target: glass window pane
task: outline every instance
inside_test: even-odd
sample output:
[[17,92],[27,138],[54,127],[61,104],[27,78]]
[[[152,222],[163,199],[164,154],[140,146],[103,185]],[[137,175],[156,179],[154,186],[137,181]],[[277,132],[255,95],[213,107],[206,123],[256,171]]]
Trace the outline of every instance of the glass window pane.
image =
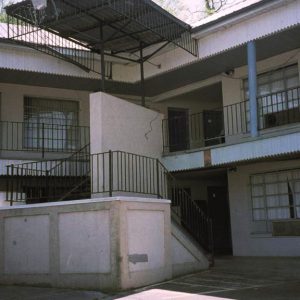
[[263,209],[254,209],[253,212],[253,218],[255,221],[259,221],[264,220],[266,219],[265,210]]
[[265,204],[264,201],[264,197],[256,197],[254,198],[253,199],[253,208],[264,208]]

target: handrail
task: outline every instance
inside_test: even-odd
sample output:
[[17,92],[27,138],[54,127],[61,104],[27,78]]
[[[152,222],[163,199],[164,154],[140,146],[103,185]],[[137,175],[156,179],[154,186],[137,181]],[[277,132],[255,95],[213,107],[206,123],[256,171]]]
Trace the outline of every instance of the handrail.
[[172,213],[176,216],[174,220],[185,228],[200,244],[205,250],[209,252],[213,255],[214,246],[213,245],[212,222],[211,218],[202,210],[192,198],[190,194],[183,188],[179,184],[177,180],[167,169],[162,163],[158,160],[160,168],[161,168],[165,176],[167,176],[168,186],[167,192],[171,193],[171,195],[163,195],[163,198],[167,198],[172,200],[172,204],[171,209]]

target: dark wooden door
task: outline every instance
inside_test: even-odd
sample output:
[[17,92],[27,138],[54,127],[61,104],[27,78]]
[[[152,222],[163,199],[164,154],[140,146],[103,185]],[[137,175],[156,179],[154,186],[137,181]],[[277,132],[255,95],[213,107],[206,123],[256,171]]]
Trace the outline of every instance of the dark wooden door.
[[169,148],[170,152],[179,151],[185,150],[189,148],[189,141],[188,118],[188,111],[187,109],[177,108],[169,108],[168,111],[168,116],[169,138]]
[[214,249],[216,254],[232,254],[231,230],[230,227],[230,218],[228,198],[228,194],[227,187],[207,187],[208,195],[208,209],[209,215],[212,219],[213,234],[214,240]]

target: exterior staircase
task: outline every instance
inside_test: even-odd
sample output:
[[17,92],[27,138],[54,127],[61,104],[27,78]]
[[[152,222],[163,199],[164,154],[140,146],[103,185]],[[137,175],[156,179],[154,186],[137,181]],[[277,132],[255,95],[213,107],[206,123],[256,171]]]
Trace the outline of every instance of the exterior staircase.
[[166,199],[171,199],[171,211],[172,221],[181,231],[189,240],[196,247],[209,258],[212,265],[213,249],[212,225],[209,217],[205,214],[188,193],[158,159],[138,155],[121,151],[112,151],[96,154],[90,154],[90,145],[87,145],[65,159],[43,161],[7,166],[8,177],[7,184],[7,200],[13,205],[16,201],[28,204],[47,202],[87,199],[93,195],[100,197],[123,195],[142,195]]

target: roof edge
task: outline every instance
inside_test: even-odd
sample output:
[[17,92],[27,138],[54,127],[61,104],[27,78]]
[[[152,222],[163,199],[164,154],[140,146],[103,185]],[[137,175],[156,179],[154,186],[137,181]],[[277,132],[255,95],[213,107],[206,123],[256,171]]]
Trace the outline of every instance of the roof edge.
[[221,17],[217,19],[201,25],[197,26],[192,29],[193,38],[199,38],[203,35],[208,35],[212,31],[216,30],[220,27],[224,25],[225,22],[227,26],[229,23],[238,22],[244,18],[242,17],[255,15],[259,12],[263,11],[264,9],[269,8],[279,7],[290,2],[296,1],[294,0],[262,0],[258,2],[250,5],[239,10],[233,12],[227,15]]

